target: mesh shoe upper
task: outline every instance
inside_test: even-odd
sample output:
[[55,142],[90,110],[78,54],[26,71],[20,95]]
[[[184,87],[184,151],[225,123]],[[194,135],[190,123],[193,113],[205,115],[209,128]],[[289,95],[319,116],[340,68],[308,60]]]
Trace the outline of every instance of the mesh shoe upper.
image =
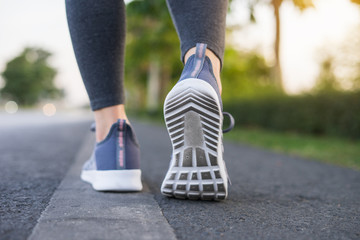
[[115,170],[138,169],[140,168],[140,154],[139,145],[133,130],[131,126],[127,124],[125,120],[120,119],[112,125],[108,134],[104,140],[96,144],[94,151],[92,155],[89,160],[85,163],[83,169],[86,170]]

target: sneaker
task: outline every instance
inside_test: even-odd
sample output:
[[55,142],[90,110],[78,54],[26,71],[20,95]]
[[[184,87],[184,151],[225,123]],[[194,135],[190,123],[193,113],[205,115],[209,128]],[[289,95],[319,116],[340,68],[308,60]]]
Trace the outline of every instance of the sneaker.
[[183,72],[179,81],[168,94],[165,100],[164,107],[164,118],[171,141],[172,145],[172,156],[169,168],[161,187],[161,193],[167,196],[184,199],[221,200],[226,199],[228,192],[228,176],[223,156],[223,149],[222,136],[223,132],[229,131],[234,125],[234,119],[229,115],[231,123],[229,129],[222,131],[223,118],[222,103],[216,79],[213,73],[211,61],[205,54],[206,44],[197,44],[196,49],[196,53],[190,57],[185,66]]
[[140,156],[139,145],[133,130],[130,125],[127,124],[125,120],[120,119],[115,123],[113,124],[108,134],[104,140],[96,144],[93,154],[90,158],[84,165],[81,174],[81,179],[92,184],[93,188],[98,191],[141,191],[142,189],[140,162]]

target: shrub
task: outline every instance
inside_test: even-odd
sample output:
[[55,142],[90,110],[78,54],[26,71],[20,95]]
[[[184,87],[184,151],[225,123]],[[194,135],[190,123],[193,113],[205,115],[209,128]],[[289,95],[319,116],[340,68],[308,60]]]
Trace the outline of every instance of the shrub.
[[271,96],[264,98],[241,100],[231,103],[230,102],[224,103],[225,110],[231,112],[236,120],[238,126],[248,126],[261,127],[278,131],[292,131],[302,133],[317,135],[328,135],[346,137],[356,139],[360,139],[360,92],[351,92],[349,93],[337,92],[314,95],[288,96]]

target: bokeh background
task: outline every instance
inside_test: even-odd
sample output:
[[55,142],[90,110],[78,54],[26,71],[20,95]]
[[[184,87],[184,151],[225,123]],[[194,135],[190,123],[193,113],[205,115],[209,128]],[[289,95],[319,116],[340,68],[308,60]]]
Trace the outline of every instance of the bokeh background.
[[[227,45],[222,75],[224,108],[233,114],[237,122],[237,130],[230,137],[236,140],[244,141],[278,150],[326,160],[352,166],[360,166],[359,154],[353,149],[359,149],[360,125],[360,0],[231,0],[227,22]],[[15,114],[22,109],[42,112],[48,116],[54,116],[57,112],[89,107],[88,100],[74,57],[66,20],[64,0],[11,0],[0,0],[0,111],[9,114]],[[182,70],[178,39],[164,0],[127,1],[127,35],[125,80],[127,100],[127,109],[131,112],[160,118],[163,99],[177,80]],[[344,159],[344,150],[347,146],[354,156]],[[343,151],[328,152],[336,146]],[[311,136],[323,141],[319,146]]]

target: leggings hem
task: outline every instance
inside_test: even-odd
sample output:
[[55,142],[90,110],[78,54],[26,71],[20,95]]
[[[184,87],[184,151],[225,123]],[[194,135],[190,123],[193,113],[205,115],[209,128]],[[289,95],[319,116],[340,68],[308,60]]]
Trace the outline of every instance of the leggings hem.
[[107,98],[109,99],[93,100],[92,100],[90,104],[92,111],[100,110],[100,109],[117,105],[123,104],[125,103],[123,99],[119,99]]

